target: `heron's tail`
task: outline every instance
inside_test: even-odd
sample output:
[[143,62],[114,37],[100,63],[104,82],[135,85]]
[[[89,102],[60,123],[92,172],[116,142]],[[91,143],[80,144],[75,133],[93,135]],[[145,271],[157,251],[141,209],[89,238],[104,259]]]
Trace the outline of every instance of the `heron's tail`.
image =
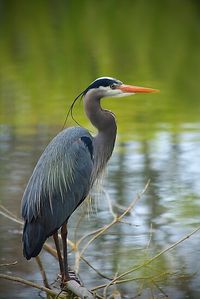
[[29,223],[26,220],[24,227],[22,240],[23,244],[23,253],[27,260],[31,259],[32,257],[36,257],[40,252],[45,241],[46,241],[46,237],[43,225],[40,223],[33,222]]

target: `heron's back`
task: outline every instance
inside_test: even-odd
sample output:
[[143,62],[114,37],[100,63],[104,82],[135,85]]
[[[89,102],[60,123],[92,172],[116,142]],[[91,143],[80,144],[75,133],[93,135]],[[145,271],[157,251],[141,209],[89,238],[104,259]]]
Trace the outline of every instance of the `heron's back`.
[[27,259],[38,255],[46,239],[61,227],[87,195],[91,186],[91,178],[93,167],[93,139],[87,130],[79,127],[72,127],[64,130],[55,137],[48,145],[38,161],[24,193],[22,203],[22,215],[25,221],[23,236],[24,254]]

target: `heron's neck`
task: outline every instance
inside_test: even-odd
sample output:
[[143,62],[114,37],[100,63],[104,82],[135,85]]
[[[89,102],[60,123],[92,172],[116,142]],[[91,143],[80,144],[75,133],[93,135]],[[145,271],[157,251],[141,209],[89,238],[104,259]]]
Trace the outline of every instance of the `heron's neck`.
[[98,132],[94,139],[94,150],[95,172],[96,172],[95,176],[98,176],[101,171],[103,170],[113,151],[114,146],[116,137],[117,128],[115,118],[112,112],[102,109],[100,102],[100,94],[98,97],[93,91],[89,91],[86,95],[84,99],[85,111],[87,116],[93,125],[97,128]]

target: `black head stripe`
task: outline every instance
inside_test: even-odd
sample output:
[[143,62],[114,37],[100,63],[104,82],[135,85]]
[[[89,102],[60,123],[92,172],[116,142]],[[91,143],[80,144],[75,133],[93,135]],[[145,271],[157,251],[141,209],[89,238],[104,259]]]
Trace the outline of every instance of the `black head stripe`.
[[103,78],[99,78],[92,82],[84,92],[83,94],[85,95],[90,89],[97,88],[101,86],[106,87],[112,85],[113,83],[118,84],[122,84],[122,82],[116,79],[108,77],[101,77]]

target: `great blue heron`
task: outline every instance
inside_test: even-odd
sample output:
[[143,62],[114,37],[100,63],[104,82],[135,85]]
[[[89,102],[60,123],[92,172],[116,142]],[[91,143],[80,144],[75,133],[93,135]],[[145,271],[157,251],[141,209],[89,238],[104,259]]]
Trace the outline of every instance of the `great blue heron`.
[[[98,131],[97,135],[93,137],[86,128],[78,127],[73,127],[65,129],[58,134],[49,144],[44,151],[36,165],[31,176],[24,193],[22,203],[22,215],[25,221],[23,233],[23,255],[28,259],[35,257],[40,253],[44,243],[49,236],[53,235],[57,252],[62,280],[62,284],[71,279],[68,272],[67,251],[67,221],[74,211],[83,201],[87,196],[93,184],[104,168],[113,151],[116,135],[117,128],[114,114],[108,110],[102,109],[100,102],[101,98],[110,97],[119,97],[131,95],[137,93],[147,93],[156,92],[157,90],[148,88],[126,85],[120,81],[109,77],[101,77],[92,82],[79,96],[84,97],[84,108],[87,116],[93,125]],[[60,227],[63,249],[63,260],[59,246],[58,233]]]

